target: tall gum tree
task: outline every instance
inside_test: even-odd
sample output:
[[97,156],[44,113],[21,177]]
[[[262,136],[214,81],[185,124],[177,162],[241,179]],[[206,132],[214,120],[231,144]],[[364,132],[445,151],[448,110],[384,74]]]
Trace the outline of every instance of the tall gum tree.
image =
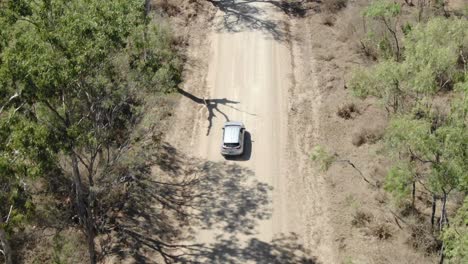
[[[174,54],[167,32],[152,22],[145,14],[145,1],[129,0],[98,1],[94,0],[42,0],[38,1],[5,1],[1,3],[0,18],[0,110],[0,119],[8,123],[7,112],[34,126],[38,127],[53,140],[48,141],[47,149],[55,155],[59,155],[69,161],[70,167],[64,166],[58,167],[64,172],[70,172],[72,176],[75,208],[83,231],[87,239],[90,263],[97,261],[94,239],[98,229],[96,225],[96,185],[100,177],[104,177],[106,172],[128,141],[128,130],[137,121],[138,107],[141,101],[139,94],[140,90],[166,91],[174,88],[180,80],[180,64]],[[10,154],[18,149],[6,149],[1,152],[6,161],[15,160]],[[17,130],[11,137],[33,139],[31,134],[21,134]],[[28,159],[37,162],[42,162],[44,155],[37,155]],[[24,152],[34,150],[35,146],[29,145]],[[99,170],[98,163],[103,163]],[[56,166],[62,165],[55,161]]]

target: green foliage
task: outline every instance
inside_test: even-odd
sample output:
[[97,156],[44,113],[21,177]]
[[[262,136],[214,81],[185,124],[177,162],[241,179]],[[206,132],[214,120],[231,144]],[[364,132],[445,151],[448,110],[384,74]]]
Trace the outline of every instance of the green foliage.
[[400,14],[401,12],[401,6],[397,3],[385,0],[375,0],[366,8],[364,12],[364,16],[372,18],[387,18],[394,17]]
[[457,118],[458,109],[456,107],[448,118],[436,126],[434,126],[435,114],[427,119],[413,119],[413,117],[408,115],[393,118],[390,123],[386,138],[390,149],[397,153],[406,155],[424,164],[430,164],[430,170],[427,174],[431,189],[436,193],[448,192],[454,189],[458,189],[461,191],[466,191],[466,183],[468,167],[466,163],[468,159],[468,132],[464,123],[465,121]]
[[368,70],[361,69],[356,72],[351,80],[350,84],[353,88],[354,95],[363,98],[370,96],[373,96],[381,98],[387,98],[399,93],[399,85],[400,69],[399,64],[392,60],[387,60],[380,63]]
[[334,155],[329,154],[324,148],[320,146],[316,146],[313,151],[312,156],[311,154],[311,159],[319,164],[321,172],[322,171],[327,171],[336,159]]
[[461,53],[468,51],[468,21],[465,19],[459,19],[433,18],[426,24],[416,25],[405,39],[405,60],[403,64],[403,69],[406,74],[403,76],[408,88],[417,93],[428,93],[432,94],[438,90],[459,80],[455,78],[460,70],[458,60]]
[[415,175],[413,169],[414,164],[408,163],[400,163],[391,167],[387,175],[385,182],[385,190],[393,194],[397,202],[401,202],[408,197],[411,191],[411,185],[414,180]]
[[468,67],[459,54],[467,54],[468,46],[468,21],[464,19],[458,19],[434,18],[426,24],[421,24],[412,28],[404,40],[405,48],[402,61],[384,60],[380,62],[375,66],[369,69],[356,71],[351,80],[350,85],[355,95],[362,97],[373,96],[379,98],[388,109],[392,109],[394,113],[408,111],[418,104],[442,89],[449,90],[465,79],[463,69]]
[[[0,103],[13,107],[22,104],[21,112],[27,109],[34,109],[32,121],[52,125],[57,148],[70,153],[72,146],[77,146],[95,149],[104,142],[108,145],[113,143],[118,144],[125,142],[124,131],[136,121],[139,105],[144,91],[165,92],[174,90],[180,81],[181,64],[173,49],[169,30],[143,17],[143,1],[128,1],[120,0],[103,2],[81,0],[64,3],[64,0],[54,0],[35,4],[21,1],[21,4],[11,4],[11,8],[3,10],[0,14],[2,26],[2,42],[0,74]],[[5,101],[16,93],[18,98],[12,102]]]
[[368,35],[366,39],[360,42],[368,48],[366,49],[377,49],[379,52],[378,56],[388,59],[392,58],[396,55],[397,60],[400,56],[400,48],[397,33],[397,29],[398,17],[401,12],[401,6],[398,4],[390,1],[382,0],[377,0],[370,3],[363,13],[364,18],[371,21],[370,25],[368,27]]
[[131,55],[133,59],[144,57],[143,60],[132,61],[131,63],[136,70],[138,70],[142,77],[141,83],[145,84],[147,88],[152,91],[173,92],[181,81],[181,75],[182,63],[173,50],[170,30],[166,27],[162,25],[156,25],[152,24],[147,27],[141,27],[133,32],[132,37],[134,40],[134,48]]
[[55,151],[51,143],[54,139],[49,131],[46,127],[30,122],[19,115],[15,115],[14,110],[3,112],[0,118],[0,188],[2,191],[0,193],[0,217],[6,217],[12,207],[9,221],[3,228],[10,232],[14,227],[22,226],[34,209],[30,194],[25,187],[29,179],[33,179],[56,170],[56,160]]
[[449,263],[468,263],[468,253],[466,249],[468,248],[468,198],[466,198],[461,208],[459,208],[456,215],[452,220],[450,226],[445,229],[442,235],[442,239],[445,245],[445,254],[447,259]]
[[402,31],[405,35],[406,36],[410,33],[413,28],[413,26],[408,22],[407,21],[404,25],[403,24],[401,28],[402,30]]
[[[80,170],[73,174],[79,178],[89,174],[88,181],[74,179],[74,189],[84,181],[82,192],[73,192],[87,197],[75,197],[75,202],[92,208],[94,198],[89,188],[94,173],[101,172],[106,177],[105,170],[96,168],[98,162],[92,163],[104,148],[109,151],[120,149],[128,140],[131,129],[138,121],[145,94],[173,91],[180,81],[181,64],[174,50],[169,30],[144,14],[144,0],[116,0],[108,1],[86,0],[67,1],[63,0],[41,0],[37,1],[0,1],[0,201],[0,217],[4,217],[12,204],[13,208],[8,228],[24,221],[33,207],[30,196],[24,187],[27,180],[42,177],[52,183],[57,175],[67,175],[68,167],[58,164],[70,164],[73,157],[79,156]],[[86,217],[83,210],[79,210],[80,218]],[[85,208],[90,212],[96,212],[91,208]]]
[[[386,58],[371,68],[356,71],[350,83],[352,89],[355,95],[364,98],[370,96],[379,98],[391,115],[391,119],[385,135],[386,146],[390,153],[400,160],[390,169],[385,182],[385,189],[393,194],[398,202],[410,195],[412,183],[421,184],[435,197],[440,197],[443,202],[447,201],[447,197],[455,190],[465,195],[468,191],[468,77],[467,72],[468,66],[466,58],[468,53],[468,21],[464,18],[447,18],[437,17],[431,19],[426,23],[403,27],[405,45],[402,56],[397,56],[396,60]],[[441,224],[447,257],[455,263],[463,263],[468,261],[467,256],[463,249],[467,248],[467,231],[466,200],[465,205],[459,210],[455,226],[452,221],[450,227],[446,227],[446,211],[442,211]],[[377,1],[372,3],[366,11],[365,16],[377,19],[383,22],[396,39],[395,29],[391,27],[390,19],[400,13],[399,6],[388,1]],[[451,92],[450,100],[441,104],[436,98],[439,92]],[[374,42],[381,41],[382,37],[376,36]]]

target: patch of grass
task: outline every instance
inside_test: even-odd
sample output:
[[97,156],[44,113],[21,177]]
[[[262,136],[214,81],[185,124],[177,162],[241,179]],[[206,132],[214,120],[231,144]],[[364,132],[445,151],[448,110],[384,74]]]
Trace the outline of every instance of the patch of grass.
[[337,158],[333,155],[329,154],[323,147],[319,146],[315,147],[311,156],[311,159],[319,164],[321,172],[322,171],[327,171],[336,159]]
[[57,264],[73,263],[78,260],[84,261],[87,256],[87,252],[86,247],[83,242],[84,240],[81,236],[74,234],[63,234],[59,233],[54,236],[53,241],[53,259],[52,263]]
[[350,256],[349,256],[345,257],[345,258],[342,263],[345,264],[353,264],[355,263]]

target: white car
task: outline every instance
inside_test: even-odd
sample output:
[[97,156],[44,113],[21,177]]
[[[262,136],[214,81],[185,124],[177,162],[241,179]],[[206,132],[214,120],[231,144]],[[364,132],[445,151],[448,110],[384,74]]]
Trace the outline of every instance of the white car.
[[244,150],[245,127],[242,122],[225,122],[223,129],[223,134],[221,152],[222,156],[235,156],[242,155]]

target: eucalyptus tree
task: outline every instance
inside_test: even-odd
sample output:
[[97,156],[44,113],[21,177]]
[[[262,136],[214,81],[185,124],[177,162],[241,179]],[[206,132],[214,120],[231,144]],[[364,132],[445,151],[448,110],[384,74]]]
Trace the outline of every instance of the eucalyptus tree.
[[[10,163],[6,172],[10,188],[16,188],[18,171],[14,168],[20,164],[41,164],[46,160],[53,163],[64,174],[70,172],[73,182],[75,208],[87,241],[91,264],[97,262],[95,249],[97,194],[106,190],[99,189],[99,180],[106,176],[109,168],[129,141],[128,135],[131,128],[138,120],[140,106],[143,100],[142,91],[167,91],[174,88],[180,79],[180,64],[173,51],[167,32],[150,20],[145,12],[145,1],[129,0],[98,1],[94,0],[43,0],[39,1],[4,1],[0,13],[0,92],[1,120],[12,126],[5,139],[16,139],[31,142],[20,146],[7,143],[1,150],[0,164]],[[16,119],[18,125],[23,124],[28,130],[14,129],[12,122]],[[39,143],[44,152],[34,155]],[[42,170],[32,170],[37,174],[45,175]],[[23,152],[29,153],[26,157],[16,156]],[[62,157],[54,160],[50,157]]]

